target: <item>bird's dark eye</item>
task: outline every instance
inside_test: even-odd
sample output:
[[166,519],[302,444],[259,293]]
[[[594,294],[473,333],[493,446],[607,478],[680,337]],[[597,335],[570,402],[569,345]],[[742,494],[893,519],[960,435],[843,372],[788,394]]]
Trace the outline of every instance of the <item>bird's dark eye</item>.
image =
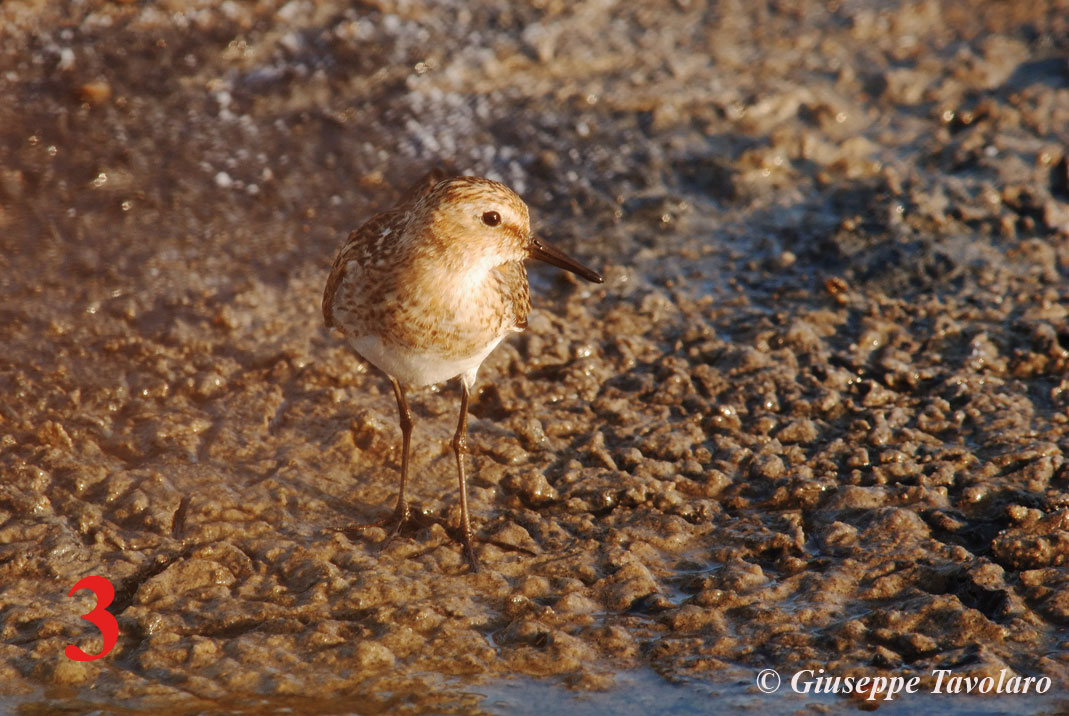
[[499,225],[501,222],[501,217],[499,213],[495,211],[487,211],[482,216],[482,220],[485,225],[493,227]]

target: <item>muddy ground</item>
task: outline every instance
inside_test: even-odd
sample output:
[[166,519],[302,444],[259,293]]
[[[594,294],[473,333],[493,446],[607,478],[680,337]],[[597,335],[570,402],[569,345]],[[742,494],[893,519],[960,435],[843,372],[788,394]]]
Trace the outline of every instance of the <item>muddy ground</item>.
[[[1069,6],[1064,2],[538,3],[394,2],[4,2],[0,17],[0,681],[9,708],[36,714],[59,708],[306,713],[483,711],[476,686],[516,675],[547,677],[579,690],[611,689],[621,671],[652,668],[668,682],[740,683],[766,667],[850,675],[1008,674],[1048,678],[1063,695],[1069,678]],[[390,385],[323,327],[318,305],[329,264],[348,231],[396,198],[407,183],[440,162],[507,182],[529,201],[536,230],[606,274],[604,286],[585,285],[548,267],[531,267],[535,309],[528,332],[507,341],[484,364],[472,406],[472,505],[483,571],[472,575],[450,533],[458,516],[451,438],[460,393],[456,384],[413,393],[416,526],[382,550],[383,530],[346,531],[390,511],[396,488],[400,436]],[[107,658],[82,664],[62,656],[67,643],[99,651],[97,631],[78,617],[94,604],[90,592],[66,593],[86,574],[105,575],[115,586],[119,641]]]

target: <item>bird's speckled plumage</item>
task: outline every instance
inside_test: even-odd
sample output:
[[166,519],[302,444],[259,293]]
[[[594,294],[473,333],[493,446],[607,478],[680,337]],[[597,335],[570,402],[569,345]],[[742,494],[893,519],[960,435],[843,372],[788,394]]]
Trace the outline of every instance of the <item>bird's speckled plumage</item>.
[[324,293],[322,307],[325,323],[346,335],[355,351],[390,377],[398,405],[403,442],[399,496],[391,521],[396,534],[410,515],[405,493],[408,472],[412,418],[403,387],[429,385],[460,376],[462,384],[460,416],[453,442],[459,477],[462,537],[466,555],[473,569],[478,568],[472,545],[464,462],[468,401],[480,364],[508,333],[525,330],[531,305],[524,259],[540,259],[600,284],[601,276],[532,235],[527,205],[512,191],[500,183],[477,177],[447,178],[434,171],[411,188],[393,209],[375,216],[352,233],[333,264]]
[[[365,358],[408,385],[428,385],[470,372],[469,388],[479,365],[446,376],[442,372],[481,359],[507,334],[525,328],[530,305],[528,282],[524,265],[530,234],[528,209],[521,199],[503,184],[476,177],[463,177],[437,182],[428,191],[422,182],[393,209],[377,215],[352,233],[332,267],[323,300],[323,315],[328,326],[339,328]],[[440,362],[441,370],[408,371],[413,361],[400,356],[418,356],[421,367]],[[486,226],[481,217],[488,211],[497,211],[503,220],[497,227]],[[362,339],[379,339],[381,350],[359,350]]]

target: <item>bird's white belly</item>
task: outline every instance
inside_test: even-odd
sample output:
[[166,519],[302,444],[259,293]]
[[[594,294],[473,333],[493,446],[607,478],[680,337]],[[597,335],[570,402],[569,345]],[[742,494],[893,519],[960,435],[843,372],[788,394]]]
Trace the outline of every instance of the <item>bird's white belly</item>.
[[500,336],[488,343],[483,350],[473,355],[457,358],[447,358],[440,355],[405,349],[386,344],[376,335],[365,335],[350,339],[351,344],[358,354],[389,375],[406,385],[417,387],[439,383],[460,376],[469,388],[473,386],[479,366],[505,336]]

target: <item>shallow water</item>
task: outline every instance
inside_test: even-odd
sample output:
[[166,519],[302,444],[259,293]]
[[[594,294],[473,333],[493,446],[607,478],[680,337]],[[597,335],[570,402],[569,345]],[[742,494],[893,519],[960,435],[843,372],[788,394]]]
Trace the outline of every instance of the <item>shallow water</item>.
[[[452,679],[436,684],[431,700],[426,693],[393,692],[382,698],[366,698],[355,694],[335,699],[250,699],[218,703],[209,709],[179,709],[162,713],[191,714],[219,712],[247,715],[275,713],[341,716],[405,712],[413,705],[416,712],[483,715],[568,714],[656,714],[677,715],[729,712],[783,715],[806,713],[856,713],[860,711],[877,711],[894,716],[938,712],[956,716],[984,716],[1000,714],[1062,714],[1069,705],[1063,693],[952,696],[936,690],[936,677],[927,677],[914,693],[899,694],[889,700],[885,697],[855,700],[829,693],[799,693],[784,683],[776,693],[763,693],[755,687],[755,680],[742,677],[669,681],[650,669],[623,671],[615,674],[609,689],[597,691],[575,691],[554,680],[519,677],[473,686],[465,684],[463,679]],[[0,704],[0,713],[28,716],[56,712],[60,699],[20,699],[18,704]],[[87,712],[117,714],[140,714],[139,709],[77,700],[63,702],[64,712]]]
[[808,713],[856,713],[860,711],[875,711],[896,716],[937,712],[960,716],[1031,713],[1062,714],[1068,704],[1064,695],[1004,695],[1000,697],[953,697],[920,689],[918,693],[901,695],[890,701],[880,699],[858,703],[828,694],[821,695],[790,693],[761,694],[755,690],[752,680],[740,679],[734,682],[690,680],[683,683],[669,683],[652,671],[618,673],[612,689],[604,692],[577,693],[556,687],[543,681],[516,680],[477,689],[485,698],[481,705],[488,714],[575,714],[579,716],[610,713],[623,715],[652,713],[674,715],[721,713],[755,713],[781,715]]
[[[0,13],[0,389],[0,688],[20,713],[94,709],[196,713],[291,709],[479,713],[544,699],[563,708],[651,703],[701,711],[713,698],[743,709],[853,709],[852,702],[764,698],[750,690],[755,673],[823,668],[844,676],[890,676],[946,669],[976,678],[1008,671],[1069,684],[1069,383],[1069,138],[1069,14],[1061,3],[642,4],[376,3],[84,3],[67,7],[4,1]],[[384,531],[348,529],[387,513],[395,496],[399,435],[390,386],[323,327],[318,307],[328,267],[346,234],[434,164],[507,181],[529,201],[536,230],[606,275],[604,286],[585,285],[548,267],[530,267],[535,308],[528,331],[504,342],[484,364],[471,409],[471,502],[484,572],[470,575],[451,532],[457,513],[451,439],[459,394],[455,384],[413,393],[415,526],[383,549]],[[97,650],[89,593],[67,594],[86,573],[103,575],[115,585],[119,640],[107,658],[79,664],[62,656],[67,643]],[[998,709],[1003,701],[947,698],[933,708]],[[929,704],[918,697],[880,710]]]

